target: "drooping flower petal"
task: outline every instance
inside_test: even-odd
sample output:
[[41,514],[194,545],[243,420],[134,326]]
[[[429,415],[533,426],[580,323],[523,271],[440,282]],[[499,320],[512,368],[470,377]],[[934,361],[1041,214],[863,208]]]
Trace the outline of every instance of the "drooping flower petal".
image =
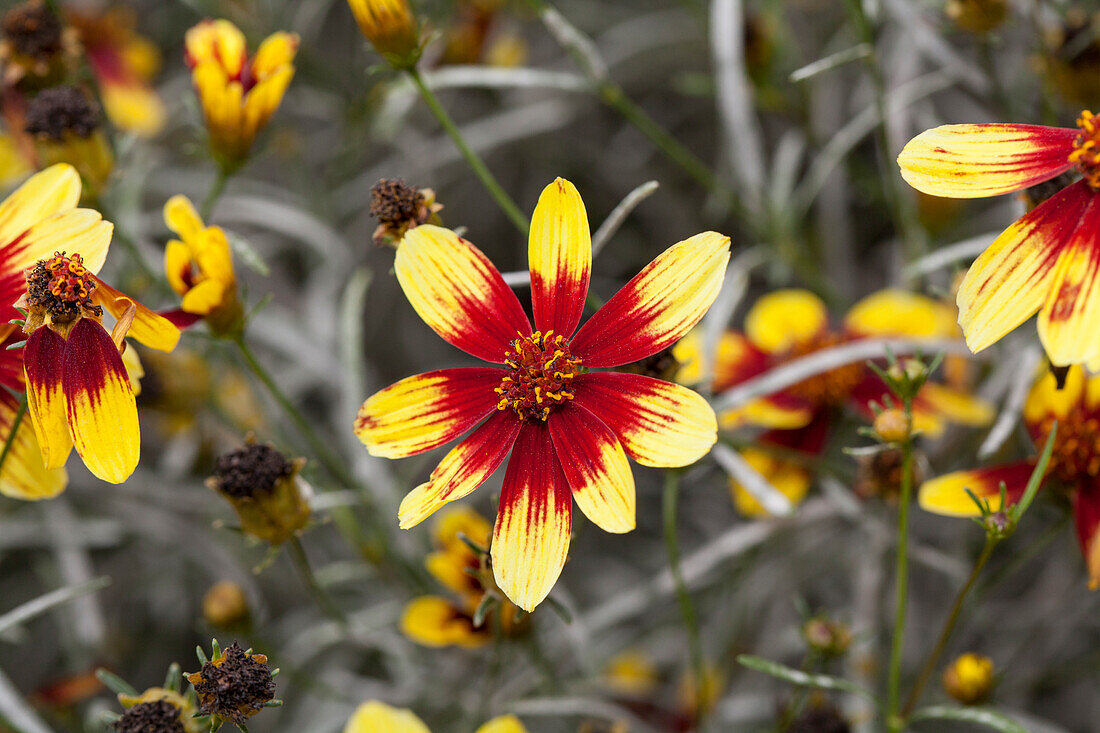
[[431,733],[430,729],[410,710],[394,708],[381,702],[373,700],[360,705],[349,719],[344,729],[344,733]]
[[584,324],[571,342],[572,352],[588,367],[612,367],[643,359],[669,346],[689,332],[705,313],[719,292],[730,254],[729,238],[714,232],[704,232],[672,246],[649,264]]
[[926,194],[957,198],[974,198],[998,195],[1022,189],[1052,178],[1068,169],[1073,164],[1068,160],[1078,131],[1073,129],[1013,124],[963,124],[941,126],[921,133],[905,146],[898,158],[902,176],[911,186]]
[[366,400],[359,410],[355,423],[355,432],[372,455],[391,458],[411,456],[442,445],[458,437],[495,410],[498,396],[494,391],[501,381],[502,372],[487,366],[439,370],[406,378],[376,393]]
[[966,492],[967,488],[980,499],[989,501],[992,511],[1000,511],[1000,483],[1005,482],[1007,500],[1010,505],[1019,501],[1035,466],[1027,461],[998,466],[953,472],[923,483],[918,492],[918,503],[924,510],[941,515],[964,517],[980,515],[978,507]]
[[1057,263],[1078,226],[1086,207],[1094,194],[1085,182],[1081,181],[1064,189],[1006,229],[971,266],[958,291],[959,321],[969,346],[974,353],[985,349],[1037,312],[1047,299],[1058,275]]
[[691,464],[706,454],[717,439],[717,422],[712,408],[699,394],[682,386],[640,375],[608,372],[581,374],[574,381],[575,403],[588,409],[615,433],[628,455],[643,465],[658,467],[677,467]]
[[[30,419],[24,419],[20,424],[0,471],[0,494],[21,500],[35,500],[51,498],[61,493],[67,485],[68,477],[64,467],[47,469]],[[6,391],[0,391],[0,444],[7,440],[18,411],[18,401]]]
[[624,533],[633,530],[636,525],[636,499],[634,479],[624,451],[615,434],[591,412],[581,405],[571,404],[553,413],[547,420],[556,453],[577,505],[589,520],[607,532]]
[[397,278],[410,303],[421,318],[445,340],[470,354],[491,362],[503,363],[505,353],[518,334],[531,334],[530,324],[515,295],[505,283],[499,272],[481,251],[448,229],[432,225],[422,225],[407,232],[396,255],[394,265]]
[[73,445],[68,428],[65,397],[62,387],[62,377],[66,344],[63,338],[47,327],[41,327],[30,335],[25,346],[23,359],[28,401],[28,414],[31,419],[42,454],[42,459],[46,468],[58,468],[64,466]]
[[422,596],[412,600],[405,606],[400,621],[400,627],[405,636],[422,645],[436,647],[455,645],[470,648],[480,647],[492,639],[487,627],[475,629],[469,616],[462,614],[450,600],[436,596]]
[[1100,489],[1094,484],[1079,486],[1074,499],[1075,524],[1089,576],[1089,589],[1094,590],[1100,589]]
[[1053,288],[1038,317],[1038,334],[1050,361],[1058,367],[1086,362],[1100,355],[1100,339],[1095,338],[1100,331],[1100,195],[1093,194],[1089,201],[1058,265],[1058,274]]
[[135,396],[121,357],[110,335],[96,322],[86,318],[78,321],[71,331],[65,349],[61,383],[66,402],[68,423],[74,446],[88,468],[94,475],[109,483],[123,483],[137,466],[140,452],[140,436]]
[[816,295],[809,291],[800,289],[785,289],[771,292],[758,299],[745,316],[745,333],[751,343],[759,349],[768,353],[784,353],[799,344],[810,341],[828,328],[828,312],[824,302]]
[[431,475],[429,481],[414,488],[401,502],[398,515],[401,529],[407,529],[417,525],[445,504],[468,495],[486,481],[506,458],[519,433],[521,422],[513,412],[497,410],[468,437],[452,449],[440,462]]
[[96,277],[96,288],[93,294],[94,299],[116,318],[121,318],[129,308],[134,307],[134,318],[126,335],[151,348],[170,353],[178,343],[181,335],[179,328],[168,319],[145,306],[129,296],[115,289]]
[[581,317],[589,286],[592,252],[589,225],[583,201],[573,184],[560,177],[543,190],[532,216],[529,237],[529,259],[535,328],[545,332],[550,330],[568,337],[573,334]]
[[[8,245],[33,225],[54,214],[74,208],[79,201],[81,193],[81,181],[76,169],[67,164],[57,164],[32,176],[0,204],[0,246]],[[9,263],[5,261],[0,265],[5,273],[10,269],[20,271],[34,263]]]
[[494,577],[498,586],[513,603],[529,613],[547,596],[563,569],[567,556],[571,531],[572,501],[569,486],[555,453],[550,433],[544,423],[524,422],[516,442],[514,454],[507,468],[500,498],[491,551]]

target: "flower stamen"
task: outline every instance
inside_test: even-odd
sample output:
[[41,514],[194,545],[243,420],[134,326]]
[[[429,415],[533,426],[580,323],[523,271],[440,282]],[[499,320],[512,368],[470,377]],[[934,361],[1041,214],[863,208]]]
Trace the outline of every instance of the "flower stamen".
[[27,289],[26,306],[30,309],[38,309],[49,315],[54,323],[66,323],[74,321],[83,315],[102,316],[102,308],[94,303],[92,296],[97,284],[85,266],[81,255],[75,253],[67,256],[64,252],[55,252],[53,257],[41,260],[28,270],[26,275]]
[[534,419],[545,421],[553,409],[572,399],[574,394],[569,385],[579,371],[580,361],[570,353],[567,338],[550,330],[544,333],[539,330],[528,336],[519,335],[512,343],[511,348],[505,355],[504,365],[511,371],[503,377],[500,385],[495,391],[501,398],[497,405],[498,410],[512,408],[521,419]]
[[1074,148],[1069,157],[1070,161],[1077,165],[1088,184],[1093,190],[1100,191],[1100,120],[1091,111],[1085,110],[1080,115],[1077,124],[1081,131],[1075,140]]

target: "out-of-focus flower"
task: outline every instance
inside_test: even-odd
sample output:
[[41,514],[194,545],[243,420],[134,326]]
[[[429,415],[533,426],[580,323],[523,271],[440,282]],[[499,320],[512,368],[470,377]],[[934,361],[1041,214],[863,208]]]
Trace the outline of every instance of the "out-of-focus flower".
[[204,596],[202,603],[203,617],[210,626],[217,628],[232,628],[247,624],[250,614],[248,603],[244,591],[239,584],[226,580],[222,580],[210,587]]
[[243,725],[274,699],[276,688],[275,673],[267,667],[267,656],[242,649],[236,641],[222,651],[214,641],[214,657],[208,661],[204,660],[200,671],[186,675],[198,698],[198,713],[213,716],[212,730],[216,730],[225,722]]
[[360,409],[354,430],[373,455],[394,458],[414,455],[443,445],[485,421],[443,459],[429,479],[407,495],[398,510],[401,527],[413,527],[448,502],[465,496],[484,482],[514,449],[505,475],[492,543],[492,565],[497,586],[517,605],[529,612],[547,596],[564,566],[569,546],[574,500],[589,519],[607,532],[628,532],[635,526],[635,490],[627,453],[646,466],[685,466],[704,456],[716,440],[715,415],[705,400],[687,388],[638,375],[587,371],[635,362],[672,345],[700,320],[719,291],[729,256],[729,238],[713,232],[699,234],[666,250],[612,298],[577,331],[588,289],[592,256],[589,228],[584,206],[573,184],[559,178],[544,189],[531,221],[529,249],[535,328],[495,267],[479,250],[450,230],[427,224],[408,231],[394,257],[397,278],[414,309],[442,338],[474,356],[504,367],[446,369],[407,378],[371,396]]
[[[857,459],[857,476],[854,493],[863,498],[877,497],[894,503],[900,495],[904,465],[902,449],[895,447],[891,447],[875,451],[868,455],[860,455]],[[911,470],[911,485],[919,485],[927,475],[921,454],[916,451]]]
[[195,717],[196,709],[192,701],[175,690],[158,687],[152,687],[137,696],[118,694],[119,703],[126,709],[126,713],[115,723],[117,733],[148,733],[152,731],[159,733],[199,733],[205,729]]
[[72,29],[65,28],[60,19],[43,0],[28,0],[8,10],[0,21],[0,66],[2,70],[0,81],[4,85],[18,84],[34,89],[59,82],[67,70],[74,67],[79,54],[79,44]]
[[[0,206],[0,300],[8,303],[8,319],[18,319],[24,309],[23,332],[29,335],[22,353],[22,365],[28,393],[28,411],[46,469],[62,468],[74,444],[90,471],[104,480],[117,483],[126,479],[137,464],[140,445],[134,394],[119,352],[127,334],[154,348],[170,351],[179,339],[179,331],[164,319],[104,283],[95,276],[106,258],[112,227],[95,211],[75,208],[81,193],[80,177],[70,165],[56,165],[30,178]],[[110,335],[100,321],[104,308],[118,319]]]
[[[793,430],[769,430],[756,437],[753,446],[742,449],[741,453],[746,462],[794,506],[800,504],[807,494],[812,483],[810,464],[823,449],[827,434],[828,420],[823,416],[804,428]],[[765,518],[772,515],[748,489],[731,476],[728,482],[735,507],[742,516],[749,518]]]
[[410,229],[425,223],[440,224],[437,214],[444,206],[436,202],[434,191],[429,188],[417,188],[406,184],[400,179],[382,179],[371,188],[370,214],[380,223],[373,233],[375,245],[397,247],[406,232]]
[[160,52],[152,42],[136,33],[136,16],[131,9],[121,6],[114,6],[101,13],[84,13],[69,9],[66,15],[67,19],[77,31],[89,64],[96,78],[106,114],[116,128],[149,138],[160,132],[166,122],[167,112],[164,102],[152,87],[150,82],[161,66]]
[[[345,726],[344,733],[431,733],[430,729],[411,710],[392,707],[382,702],[373,700],[361,704],[354,712]],[[493,719],[480,726],[475,733],[526,733],[526,729],[515,715],[505,715]]]
[[305,462],[302,458],[290,460],[270,446],[250,441],[242,448],[218,457],[215,474],[206,481],[208,487],[222,495],[234,508],[241,522],[241,528],[244,533],[274,545],[283,543],[307,524],[311,513],[309,503],[310,489],[298,475]]
[[[1064,388],[1059,389],[1057,377],[1044,368],[1029,394],[1024,407],[1024,421],[1037,450],[1043,450],[1055,420],[1057,431],[1044,483],[1046,487],[1052,481],[1065,487],[1073,501],[1077,532],[1088,573],[1090,589],[1100,588],[1100,473],[1100,376],[1089,376],[1077,365],[1066,372]],[[980,515],[979,509],[966,492],[967,488],[980,499],[988,500],[992,511],[1001,511],[1000,486],[1004,481],[1009,505],[1020,500],[1035,465],[1035,459],[991,467],[953,472],[924,483],[919,489],[918,500],[924,510],[943,515],[966,517]]]
[[991,658],[973,653],[964,653],[954,660],[945,670],[943,677],[943,686],[948,695],[964,705],[975,705],[986,701],[992,692],[994,680],[994,666]]
[[63,708],[78,704],[93,697],[101,692],[103,685],[96,675],[96,668],[90,668],[52,681],[34,691],[29,698],[36,704],[44,707]]
[[[406,604],[401,620],[401,631],[412,640],[428,646],[449,646],[477,647],[486,643],[492,638],[492,616],[488,615],[480,626],[475,626],[474,618],[487,593],[496,593],[491,572],[487,566],[487,556],[472,549],[462,538],[487,549],[493,527],[475,511],[464,506],[454,506],[440,513],[433,529],[433,538],[437,549],[427,556],[425,563],[428,570],[437,580],[456,596],[457,601],[438,596],[421,596]],[[506,634],[516,632],[518,625],[516,607],[505,599],[500,599],[489,614],[499,613],[501,631]]]
[[948,0],[945,9],[945,13],[950,20],[963,30],[976,34],[988,33],[1003,24],[1008,15],[1008,0]]
[[30,174],[34,170],[19,143],[10,135],[0,131],[0,190],[6,190]]
[[257,135],[277,109],[295,72],[293,63],[300,40],[295,33],[275,32],[262,43],[253,57],[249,58],[244,34],[228,20],[203,20],[188,31],[185,38],[186,62],[192,71],[192,79],[202,107],[213,153],[225,170],[233,170],[245,161]]
[[445,64],[472,64],[483,63],[490,66],[513,67],[523,65],[527,55],[527,45],[519,34],[511,30],[498,27],[503,3],[499,0],[462,0],[457,6],[455,16],[444,33],[444,48],[438,63]]
[[850,629],[847,625],[833,619],[823,616],[815,616],[804,623],[801,630],[803,638],[808,646],[813,652],[829,657],[841,656],[847,653],[852,641],[852,634]]
[[650,694],[657,688],[658,674],[657,666],[649,655],[639,650],[627,650],[612,657],[604,667],[602,678],[606,686],[615,693],[631,697],[638,697]]
[[[224,230],[216,226],[205,226],[189,199],[181,195],[171,197],[164,207],[165,224],[180,238],[168,241],[165,252],[165,271],[169,284],[182,298],[181,309],[184,314],[204,318],[215,336],[237,333],[242,326],[243,311],[238,296],[230,246]],[[170,320],[182,325],[184,320],[169,316]]]
[[[676,690],[676,698],[681,717],[694,723],[698,712],[709,713],[713,710],[721,698],[726,684],[725,676],[720,669],[710,662],[704,662],[703,667],[701,684],[697,682],[695,671],[688,671],[681,678]],[[686,730],[692,729],[695,725],[690,725]]]
[[1038,335],[1053,365],[1061,366],[1092,361],[1100,367],[1100,340],[1093,337],[1100,326],[1100,284],[1095,281],[1100,268],[1100,250],[1092,245],[1100,229],[1100,120],[1085,110],[1078,119],[1078,129],[1008,124],[945,125],[923,132],[907,144],[897,159],[903,176],[910,185],[924,193],[961,198],[987,197],[1025,189],[1076,167],[1084,178],[1069,185],[1011,225],[974,261],[958,291],[959,321],[972,352],[983,350],[1038,312]]
[[1067,9],[1060,25],[1047,29],[1043,32],[1045,51],[1039,63],[1040,69],[1051,85],[1063,98],[1075,104],[1086,106],[1095,104],[1100,95],[1100,12],[1086,10],[1087,6],[1080,5]]
[[113,155],[102,127],[100,110],[86,92],[75,86],[60,85],[41,91],[31,99],[27,106],[24,131],[33,138],[39,166],[45,167],[59,163],[67,163],[76,168],[83,182],[83,198],[88,201],[94,201],[105,186],[114,164]]
[[419,36],[419,27],[407,0],[347,0],[362,33],[372,44],[380,55],[395,68],[413,68],[419,59],[422,48]]

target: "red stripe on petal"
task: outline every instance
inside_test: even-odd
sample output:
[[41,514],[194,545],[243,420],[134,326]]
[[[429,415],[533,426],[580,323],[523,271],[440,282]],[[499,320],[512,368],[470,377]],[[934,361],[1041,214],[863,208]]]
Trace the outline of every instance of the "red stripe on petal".
[[1100,341],[1095,337],[1100,330],[1100,215],[1100,195],[1093,193],[1059,262],[1057,282],[1038,317],[1038,333],[1050,361],[1058,367],[1090,361],[1100,355]]
[[66,403],[62,387],[62,376],[66,341],[49,327],[41,327],[31,334],[24,349],[23,359],[28,401],[28,410],[42,453],[43,462],[49,469],[63,466],[72,448],[72,443],[66,418]]
[[1028,461],[1003,465],[951,473],[921,484],[918,495],[919,505],[927,511],[942,515],[963,517],[980,515],[979,509],[966,492],[967,488],[982,500],[988,500],[993,511],[1000,510],[999,486],[1005,482],[1007,502],[1011,505],[1019,500],[1034,469],[1034,465]]
[[527,611],[533,610],[549,593],[563,569],[567,557],[571,530],[572,499],[569,486],[555,452],[549,430],[544,423],[526,422],[520,430],[504,479],[491,549],[494,576],[497,584],[513,603]]
[[1093,483],[1079,488],[1074,499],[1075,524],[1089,576],[1089,586],[1093,591],[1100,587],[1100,487]]
[[568,337],[573,334],[581,317],[589,286],[592,253],[589,224],[583,202],[576,188],[569,181],[559,178],[544,189],[532,217],[529,238],[529,258],[534,318],[536,327],[543,332],[550,330]]

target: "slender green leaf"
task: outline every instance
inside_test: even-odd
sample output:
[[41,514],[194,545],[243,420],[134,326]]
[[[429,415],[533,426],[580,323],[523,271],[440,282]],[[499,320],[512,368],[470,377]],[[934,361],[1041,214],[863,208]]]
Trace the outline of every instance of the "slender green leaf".
[[1040,487],[1052,454],[1054,443],[1058,428],[1058,424],[1056,420],[1051,428],[1046,444],[1039,460],[1030,477],[1020,501],[1009,510],[1009,517],[1017,524],[1030,505]]
[[877,700],[872,693],[859,685],[844,679],[822,674],[810,674],[775,662],[751,655],[739,655],[737,659],[738,663],[746,667],[772,676],[798,686],[830,690],[834,690],[856,694],[872,701]]
[[110,577],[100,577],[79,585],[65,587],[49,592],[27,602],[0,616],[0,634],[52,608],[89,593],[97,591],[110,584]]
[[249,240],[231,231],[227,231],[226,235],[233,253],[241,262],[254,271],[265,277],[270,274],[270,268]]
[[973,723],[977,725],[981,725],[1001,733],[1030,733],[1023,726],[1001,713],[985,708],[961,708],[945,706],[933,706],[916,711],[910,718],[910,722],[918,722],[924,720],[948,720]]

